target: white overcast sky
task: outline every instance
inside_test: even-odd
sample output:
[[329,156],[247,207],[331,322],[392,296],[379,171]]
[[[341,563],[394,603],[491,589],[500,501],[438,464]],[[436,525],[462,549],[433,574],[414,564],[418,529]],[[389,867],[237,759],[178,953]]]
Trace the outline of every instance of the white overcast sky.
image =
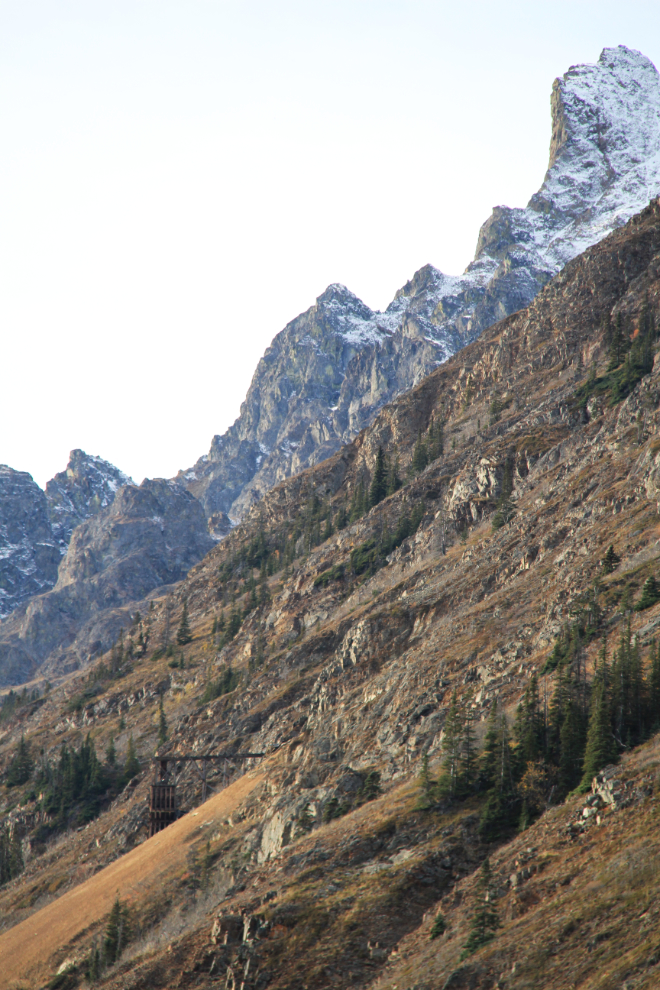
[[107,458],[134,477],[170,476],[193,463],[236,418],[258,358],[276,333],[333,282],[343,282],[373,308],[383,308],[417,268],[429,262],[449,273],[460,273],[472,258],[480,225],[495,204],[524,205],[544,179],[550,134],[549,98],[553,79],[574,63],[596,61],[603,47],[626,43],[660,64],[660,2],[564,0],[470,2],[414,0],[41,0],[0,0],[0,462],[31,473],[41,485],[64,466],[74,446]]

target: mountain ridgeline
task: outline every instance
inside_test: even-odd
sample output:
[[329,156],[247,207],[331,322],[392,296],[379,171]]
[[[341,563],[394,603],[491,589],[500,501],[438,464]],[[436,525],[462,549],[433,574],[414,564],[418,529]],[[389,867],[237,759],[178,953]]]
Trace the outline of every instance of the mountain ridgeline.
[[542,185],[523,209],[498,206],[479,232],[475,258],[461,277],[447,276],[428,264],[398,291],[385,312],[374,312],[344,286],[331,284],[308,311],[292,321],[275,339],[259,363],[238,419],[224,435],[214,437],[209,453],[178,477],[204,505],[207,516],[219,511],[239,520],[275,483],[331,455],[371,423],[378,410],[420,382],[427,374],[497,321],[529,304],[541,288],[570,260],[642,209],[660,190],[660,81],[653,63],[639,53],[621,46],[603,51],[597,64],[574,66],[553,85],[551,100],[552,125],[549,167]]
[[[660,977],[654,909],[658,894],[657,786],[659,777],[660,479],[660,199],[563,267],[525,308],[501,320],[384,408],[356,438],[320,463],[276,484],[178,581],[127,607],[123,633],[109,650],[60,683],[12,694],[1,723],[0,914],[9,926],[0,936],[4,980],[17,984],[153,988],[222,984],[252,990],[324,990],[328,987],[489,990],[498,983],[512,990],[583,985],[657,987]],[[108,540],[101,513],[76,529],[53,595],[102,585]],[[173,759],[182,818],[149,839],[147,805],[153,752]],[[166,495],[145,485],[121,488],[107,514],[117,513],[115,540],[159,513],[149,500]],[[199,809],[201,781],[183,754],[225,754],[207,770],[208,801]],[[200,504],[178,484],[161,482],[191,513],[186,542],[204,517]],[[87,527],[99,547],[89,560],[74,546]],[[117,949],[117,918],[123,918],[126,941]],[[67,610],[55,601],[46,625]]]
[[[496,208],[479,233],[475,259],[461,277],[446,276],[428,264],[401,288],[384,313],[374,312],[342,285],[330,285],[313,306],[278,334],[260,361],[237,421],[224,435],[214,437],[209,453],[174,480],[202,503],[210,533],[219,540],[242,518],[280,481],[330,457],[372,423],[378,411],[418,383],[497,320],[529,304],[544,284],[572,257],[626,221],[660,190],[660,86],[656,69],[645,56],[622,46],[604,50],[597,64],[575,66],[554,83],[551,100],[552,125],[549,168],[542,185],[525,209]],[[75,450],[65,471],[53,477],[43,493],[27,474],[0,468],[0,616],[5,616],[53,588],[75,527],[98,514],[110,528],[117,524],[109,509],[120,487],[134,483],[112,464]],[[44,650],[23,630],[3,630],[0,641],[15,645],[4,649],[0,683],[11,683],[43,664]],[[84,636],[70,657],[81,663],[110,643],[126,617],[116,614],[112,622],[95,624],[101,638]],[[79,611],[59,641],[49,638],[51,650],[71,647],[78,634],[75,629],[92,617]],[[176,548],[164,573],[180,573]],[[86,552],[78,539],[75,554]]]

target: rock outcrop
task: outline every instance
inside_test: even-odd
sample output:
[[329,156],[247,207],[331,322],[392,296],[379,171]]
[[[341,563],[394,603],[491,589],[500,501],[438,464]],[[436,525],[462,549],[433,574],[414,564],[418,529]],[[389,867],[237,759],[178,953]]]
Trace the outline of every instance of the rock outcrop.
[[72,450],[66,471],[59,473],[47,483],[45,494],[28,473],[16,471],[7,466],[0,466],[0,620],[31,598],[53,587],[56,581],[61,558],[66,553],[73,529],[79,524],[110,504],[121,486],[132,482],[125,474],[103,459],[88,455],[81,450]]
[[209,535],[201,504],[181,486],[171,481],[158,479],[144,481],[140,486],[126,485],[120,488],[112,504],[74,530],[67,554],[60,565],[57,583],[51,591],[35,597],[0,625],[0,685],[28,679],[40,666],[44,674],[57,675],[83,665],[114,642],[121,627],[127,628],[131,607],[155,589],[182,579],[193,564],[202,558],[215,543]]
[[462,276],[448,276],[427,264],[399,291],[385,312],[373,312],[344,286],[330,285],[310,310],[293,320],[275,339],[259,363],[238,419],[224,435],[214,437],[209,453],[177,477],[202,501],[208,517],[219,510],[240,519],[275,483],[330,456],[372,421],[378,410],[414,385],[495,322],[528,305],[542,287],[571,259],[627,221],[660,192],[660,80],[654,66],[644,55],[621,46],[603,51],[597,64],[574,66],[552,85],[552,129],[549,168],[541,187],[525,208],[496,207],[479,234],[475,258]]
[[87,454],[78,448],[70,452],[70,458],[66,470],[57,474],[47,483],[45,492],[53,535],[59,542],[64,553],[75,527],[111,504],[119,488],[128,484],[134,484],[131,478],[107,461],[97,456]]
[[58,543],[52,533],[46,496],[28,473],[16,471],[5,465],[0,465],[0,619],[19,605],[53,585],[56,581],[60,555]]

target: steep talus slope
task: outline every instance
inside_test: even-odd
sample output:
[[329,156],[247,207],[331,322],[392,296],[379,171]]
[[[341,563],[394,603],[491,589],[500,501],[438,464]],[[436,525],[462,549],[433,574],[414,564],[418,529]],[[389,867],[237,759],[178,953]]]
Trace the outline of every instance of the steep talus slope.
[[120,627],[126,628],[135,603],[157,588],[181,580],[191,566],[213,547],[201,505],[184,489],[172,481],[144,480],[140,486],[126,485],[119,490],[113,502],[74,530],[67,554],[60,566],[56,585],[51,591],[33,598],[25,608],[19,609],[0,626],[0,654],[3,685],[29,679],[38,668],[41,675],[56,676],[88,663],[93,656],[108,649],[117,637]]
[[[241,986],[246,990],[384,986],[410,988],[563,986],[566,972],[579,971],[583,986],[656,986],[658,958],[652,951],[658,881],[650,860],[635,880],[643,905],[616,880],[623,843],[638,851],[655,821],[656,750],[636,751],[622,765],[635,778],[630,815],[623,806],[583,831],[573,827],[583,804],[552,805],[532,828],[500,850],[478,835],[482,796],[421,811],[418,778],[424,753],[437,774],[453,691],[469,707],[480,743],[495,701],[511,717],[535,672],[541,697],[551,699],[557,676],[545,667],[556,637],[597,584],[604,631],[615,641],[627,623],[644,650],[660,623],[660,605],[627,615],[623,600],[637,598],[646,578],[658,573],[660,526],[660,370],[657,362],[618,399],[608,385],[607,317],[636,331],[648,311],[660,318],[660,203],[654,201],[641,215],[568,264],[524,311],[503,320],[380,413],[372,427],[323,463],[279,484],[152,609],[150,641],[162,647],[109,680],[107,661],[21,708],[1,727],[0,759],[5,770],[22,737],[49,758],[91,735],[100,754],[114,737],[122,761],[131,735],[144,762],[158,744],[159,696],[170,733],[160,752],[268,753],[266,778],[231,816],[219,821],[200,807],[186,869],[176,857],[157,864],[160,901],[123,886],[140,937],[98,983],[111,987]],[[98,819],[32,856],[24,872],[0,892],[0,911],[9,924],[25,919],[53,892],[70,888],[144,838],[149,772],[144,772]],[[324,502],[335,521],[373,471],[379,445],[406,470],[431,420],[444,422],[444,453],[345,529],[313,535]],[[476,867],[490,851],[498,882],[497,903],[502,925],[495,942],[462,966],[458,959],[472,909]],[[6,791],[4,809],[29,846],[41,808],[25,791]],[[68,956],[80,959],[88,952],[98,924],[52,954],[52,971]],[[186,601],[194,638],[166,654],[168,631],[180,618]],[[184,811],[198,799],[199,783],[189,764],[178,769]],[[407,515],[420,525],[379,558],[376,551]],[[511,514],[498,530],[491,524],[507,476],[511,482]],[[449,933],[429,945],[428,930],[438,908],[447,914]],[[587,913],[579,878],[587,883],[609,922]],[[214,618],[231,627],[235,615],[239,626],[220,649]],[[600,644],[596,639],[584,645],[585,665],[591,674]],[[610,574],[600,564],[610,544],[621,560]],[[211,788],[223,787],[224,766],[209,770]],[[199,894],[201,861],[206,862],[207,893]],[[227,760],[229,779],[242,773],[238,760]],[[256,588],[265,546],[270,556]],[[27,804],[7,811],[20,792]],[[333,807],[342,817],[324,822]],[[539,976],[548,959],[547,985]]]
[[408,389],[493,323],[526,306],[565,263],[630,218],[660,192],[660,84],[657,70],[645,56],[621,46],[603,51],[597,64],[574,66],[553,85],[550,165],[542,186],[525,208],[496,207],[480,231],[475,258],[461,277],[447,276],[427,264],[397,294],[384,313],[373,312],[343,286],[330,286],[313,307],[288,325],[275,339],[258,366],[239,418],[226,434],[214,438],[209,454],[178,478],[203,502],[207,515],[220,511],[239,519],[276,482],[331,455],[372,421],[378,410]]

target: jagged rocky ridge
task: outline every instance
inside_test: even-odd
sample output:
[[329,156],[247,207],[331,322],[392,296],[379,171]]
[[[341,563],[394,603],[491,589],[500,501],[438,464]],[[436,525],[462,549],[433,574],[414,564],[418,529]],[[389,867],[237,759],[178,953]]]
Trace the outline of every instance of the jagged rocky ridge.
[[72,532],[78,525],[111,504],[119,488],[125,485],[134,483],[130,477],[110,463],[97,456],[87,454],[79,448],[71,451],[66,470],[57,474],[47,483],[45,493],[53,534],[60,543],[63,554],[70,541]]
[[206,554],[213,545],[200,503],[181,486],[169,480],[144,480],[140,486],[127,484],[120,488],[110,505],[79,525],[73,532],[67,553],[60,565],[55,587],[33,598],[0,624],[0,685],[25,682],[38,671],[43,676],[58,676],[84,665],[115,642],[120,628],[127,628],[136,603],[158,588],[181,580],[193,564]]
[[[637,218],[567,265],[526,309],[499,323],[379,414],[373,425],[331,458],[274,487],[153,611],[152,640],[164,646],[168,605],[175,603],[174,625],[187,601],[195,639],[185,647],[185,666],[169,667],[167,655],[143,659],[90,695],[87,676],[72,680],[21,710],[0,735],[0,758],[5,768],[22,735],[52,756],[92,734],[99,754],[113,737],[123,759],[131,733],[145,763],[157,744],[158,687],[162,690],[171,752],[265,752],[268,756],[228,789],[226,801],[201,808],[174,852],[159,836],[127,855],[153,853],[151,872],[131,877],[118,890],[147,935],[99,983],[122,990],[223,983],[251,990],[324,990],[329,986],[418,988],[565,987],[567,970],[596,985],[616,966],[611,985],[658,985],[655,920],[658,750],[635,754],[622,768],[636,780],[614,790],[632,801],[606,813],[602,826],[574,803],[551,807],[535,826],[500,851],[477,834],[479,801],[428,812],[415,809],[421,756],[426,751],[437,773],[451,694],[469,706],[480,738],[494,703],[511,718],[533,672],[550,697],[554,675],[542,673],[555,637],[597,579],[610,644],[626,622],[619,604],[624,587],[636,597],[647,575],[658,573],[660,374],[658,362],[622,402],[585,385],[609,366],[603,319],[621,314],[630,330],[638,327],[645,304],[660,318],[660,204],[656,201]],[[66,957],[84,959],[117,893],[120,854],[144,838],[149,771],[105,815],[30,861],[24,876],[0,892],[1,915],[15,922],[31,953],[6,955],[15,980],[33,971],[44,984]],[[351,526],[334,533],[269,580],[269,601],[252,608],[234,639],[218,652],[212,631],[230,578],[224,613],[250,598],[242,552],[263,537],[277,547],[283,524],[303,518],[312,493],[339,508],[373,469],[379,445],[409,465],[419,429],[444,416],[446,453]],[[474,870],[491,853],[502,927],[493,943],[464,964],[459,962],[473,904]],[[423,499],[425,507],[420,526],[373,575],[354,575],[350,556]],[[69,943],[34,940],[34,905],[43,890],[69,891],[85,880],[85,896],[60,901],[60,911],[80,912]],[[507,461],[512,469],[514,518],[495,532],[491,524]],[[631,617],[632,631],[644,650],[660,623],[660,604]],[[200,863],[207,845],[213,858],[211,891],[207,902],[193,890],[194,862]],[[373,768],[379,772],[384,796],[355,808],[352,803]],[[242,678],[232,692],[210,700],[202,692],[230,667]],[[653,843],[640,878],[625,853],[645,843]],[[18,827],[30,828],[39,805],[31,801],[11,812]],[[448,917],[448,933],[431,943],[428,932],[438,908]],[[611,543],[622,560],[613,573],[604,575],[600,561]],[[337,821],[322,821],[332,800],[353,808]],[[595,884],[582,893],[600,909],[582,907],[578,874]],[[591,673],[600,643],[585,644],[584,661]],[[189,801],[194,773],[182,770],[182,793]],[[295,834],[305,814],[312,832]],[[15,935],[0,934],[0,954]],[[496,398],[499,418],[488,418]],[[576,813],[589,825],[575,829]],[[222,770],[210,782],[222,788]]]
[[[549,168],[541,188],[523,210],[497,206],[479,233],[475,259],[461,277],[447,276],[427,264],[401,289],[385,312],[373,312],[344,286],[330,285],[313,307],[290,323],[276,338],[261,359],[237,421],[223,436],[215,436],[208,454],[178,477],[203,503],[207,516],[220,512],[238,519],[276,482],[331,455],[370,423],[378,410],[411,387],[494,322],[530,303],[540,289],[565,263],[630,218],[660,192],[660,85],[657,70],[644,55],[621,46],[603,51],[597,64],[574,66],[552,85],[552,125]],[[227,531],[227,518],[220,515],[222,535]]]
[[5,465],[0,465],[0,619],[35,595],[49,589],[55,584],[61,556],[65,554],[74,527],[111,503],[119,486],[132,482],[125,474],[106,461],[77,449],[71,452],[66,471],[58,473],[47,485],[45,493],[26,472],[16,471]]

